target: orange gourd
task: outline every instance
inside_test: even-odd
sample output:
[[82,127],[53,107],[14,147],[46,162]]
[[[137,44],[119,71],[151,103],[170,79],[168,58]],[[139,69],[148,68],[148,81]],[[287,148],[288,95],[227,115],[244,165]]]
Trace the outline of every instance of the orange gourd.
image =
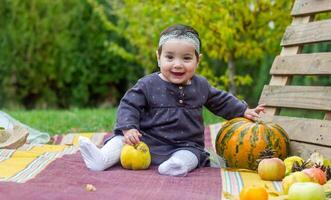
[[241,190],[240,195],[240,200],[268,200],[268,194],[265,188],[264,187],[254,186],[248,186],[250,187],[245,187]]
[[215,147],[218,155],[219,155],[225,159],[227,167],[236,168],[257,169],[257,164],[256,160],[259,159],[260,153],[267,148],[272,148],[275,152],[274,156],[284,160],[289,155],[290,149],[290,140],[285,130],[275,123],[265,123],[261,121],[257,122],[244,118],[234,118],[234,119],[227,121],[220,130],[216,138]]

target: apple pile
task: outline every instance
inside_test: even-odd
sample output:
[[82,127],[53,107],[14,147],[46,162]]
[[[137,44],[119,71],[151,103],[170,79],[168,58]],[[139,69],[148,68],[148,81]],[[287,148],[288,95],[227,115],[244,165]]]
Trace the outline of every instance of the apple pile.
[[329,195],[325,189],[326,188],[331,187],[326,185],[331,184],[331,161],[327,159],[322,155],[316,152],[312,154],[308,160],[306,161],[302,158],[298,156],[291,156],[285,159],[284,161],[278,158],[273,157],[273,152],[271,149],[267,149],[262,152],[259,160],[257,172],[262,180],[273,181],[282,181],[283,194],[288,195],[288,200],[323,200],[326,198],[325,194]]

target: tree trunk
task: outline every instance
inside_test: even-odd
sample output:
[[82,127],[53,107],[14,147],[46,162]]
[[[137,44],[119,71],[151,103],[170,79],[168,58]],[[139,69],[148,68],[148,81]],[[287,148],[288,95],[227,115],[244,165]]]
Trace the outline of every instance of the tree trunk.
[[236,95],[236,92],[235,77],[236,72],[235,67],[235,63],[232,55],[230,55],[228,61],[228,70],[229,86],[229,92],[230,92],[234,95]]

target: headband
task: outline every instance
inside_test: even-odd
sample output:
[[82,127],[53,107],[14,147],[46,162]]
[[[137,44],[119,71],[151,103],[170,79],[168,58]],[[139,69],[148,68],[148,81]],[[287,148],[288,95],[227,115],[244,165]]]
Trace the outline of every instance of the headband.
[[160,38],[158,47],[160,47],[167,42],[174,39],[181,40],[183,40],[189,42],[194,45],[195,49],[198,54],[200,54],[200,42],[196,35],[190,32],[187,32],[183,34],[179,34],[182,32],[178,31],[174,31],[167,34],[162,35]]

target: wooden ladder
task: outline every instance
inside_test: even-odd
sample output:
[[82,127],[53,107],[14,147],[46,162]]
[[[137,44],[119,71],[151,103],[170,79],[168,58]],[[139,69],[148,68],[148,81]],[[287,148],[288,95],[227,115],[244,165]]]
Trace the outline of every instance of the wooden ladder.
[[[331,86],[303,86],[291,85],[291,80],[294,75],[307,76],[305,75],[331,76],[331,52],[317,53],[302,53],[303,46],[307,44],[331,41],[331,19],[315,21],[315,14],[331,11],[331,0],[295,0],[291,14],[293,18],[292,24],[288,26],[281,42],[282,49],[280,54],[276,57],[270,70],[271,78],[269,85],[265,85],[261,94],[259,103],[265,103],[267,107],[266,113],[261,117],[266,121],[272,121],[281,125],[288,133],[291,140],[291,155],[299,155],[304,158],[308,158],[312,152],[316,151],[321,153],[331,159]],[[281,116],[279,115],[281,108],[291,108],[322,111],[324,114],[324,119],[314,119],[297,117]]]

